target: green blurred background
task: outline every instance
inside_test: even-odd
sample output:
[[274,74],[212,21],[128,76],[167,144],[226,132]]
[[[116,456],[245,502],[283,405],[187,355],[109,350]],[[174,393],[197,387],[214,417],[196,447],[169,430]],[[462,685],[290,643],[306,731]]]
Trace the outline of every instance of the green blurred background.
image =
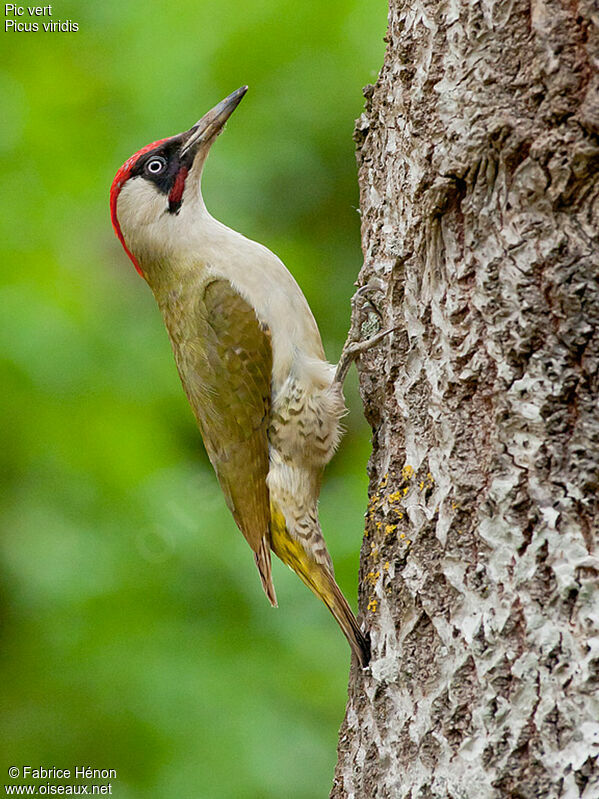
[[[115,239],[109,221],[108,192],[115,171],[129,155],[150,141],[184,130],[225,95],[246,82],[251,89],[214,148],[205,171],[204,196],[215,217],[275,250],[299,280],[319,322],[329,359],[337,360],[348,326],[353,284],[361,264],[357,186],[352,129],[363,103],[360,87],[374,81],[383,57],[386,8],[383,0],[213,2],[149,0],[52,3],[52,19],[78,22],[78,33],[2,33],[2,129],[0,137],[3,188],[0,317],[2,420],[1,704],[2,786],[10,765],[116,768],[112,792],[116,797],[176,797],[269,799],[327,797],[332,780],[338,727],[344,712],[350,650],[331,616],[290,571],[274,564],[280,608],[272,611],[264,597],[249,549],[226,510],[179,383],[164,328],[152,297]],[[342,588],[355,606],[358,557],[366,498],[367,431],[353,377],[347,392],[351,411],[342,448],[327,470],[320,515]]]

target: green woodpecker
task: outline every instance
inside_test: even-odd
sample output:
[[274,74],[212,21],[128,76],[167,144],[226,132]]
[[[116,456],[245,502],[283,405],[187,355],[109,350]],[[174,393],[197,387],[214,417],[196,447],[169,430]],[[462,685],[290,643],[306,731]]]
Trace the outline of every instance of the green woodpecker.
[[265,593],[274,607],[277,601],[271,574],[271,549],[326,604],[341,627],[362,667],[369,662],[369,643],[334,578],[333,565],[319,525],[317,506],[323,470],[340,441],[340,418],[346,413],[341,385],[348,366],[364,345],[347,346],[337,371],[326,361],[318,328],[302,291],[281,261],[268,249],[221,224],[207,212],[201,192],[202,170],[211,145],[247,91],[243,86],[218,104],[185,133],[151,143],[132,156],[117,173],[111,189],[111,213],[114,229],[131,261],[152,290],[168,331],[182,384],[201,431],[205,447],[235,521],[253,551]]

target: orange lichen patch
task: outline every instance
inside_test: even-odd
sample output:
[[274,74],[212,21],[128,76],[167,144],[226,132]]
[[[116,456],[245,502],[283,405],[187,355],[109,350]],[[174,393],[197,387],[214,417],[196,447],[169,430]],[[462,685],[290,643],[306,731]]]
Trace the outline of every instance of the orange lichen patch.
[[407,464],[402,468],[402,471],[401,473],[403,478],[408,480],[412,478],[414,475],[414,469],[411,465]]
[[374,494],[370,499],[368,504],[368,508],[367,512],[371,513],[375,510],[377,505],[380,498],[378,494]]
[[366,515],[367,519],[372,519],[379,507],[380,499],[380,495],[377,493],[372,496],[369,500],[367,511]]
[[389,535],[395,532],[397,528],[397,524],[387,524],[385,527],[385,536]]
[[379,579],[381,573],[377,570],[376,572],[372,571],[370,572],[366,575],[366,579],[370,584],[374,586],[378,580],[378,577]]
[[387,571],[389,570],[390,565],[389,561],[386,561],[383,567],[384,570]]
[[378,605],[378,600],[375,598],[371,598],[368,604],[367,609],[372,612],[375,613],[377,609]]

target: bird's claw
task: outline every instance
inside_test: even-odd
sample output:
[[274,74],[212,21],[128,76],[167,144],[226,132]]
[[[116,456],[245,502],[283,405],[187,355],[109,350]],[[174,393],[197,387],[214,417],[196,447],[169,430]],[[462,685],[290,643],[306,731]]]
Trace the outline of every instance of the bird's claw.
[[369,338],[363,341],[354,341],[351,337],[351,332],[344,346],[336,369],[334,382],[343,385],[351,364],[362,354],[377,344],[388,335],[399,328],[393,327],[380,332]]

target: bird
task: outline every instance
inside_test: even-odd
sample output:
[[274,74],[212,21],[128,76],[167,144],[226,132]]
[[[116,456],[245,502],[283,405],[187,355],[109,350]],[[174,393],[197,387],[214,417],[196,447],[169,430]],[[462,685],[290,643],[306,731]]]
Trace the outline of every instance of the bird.
[[210,148],[249,88],[243,85],[216,105],[185,132],[150,143],[131,156],[117,172],[109,192],[113,228],[131,262],[152,290],[169,335],[179,375],[228,507],[252,551],[265,594],[273,606],[278,605],[271,571],[271,550],[325,603],[341,628],[361,668],[368,667],[371,645],[335,579],[333,565],[318,519],[318,501],[324,468],[333,456],[341,438],[340,420],[346,413],[342,382],[352,361],[389,331],[362,342],[347,342],[337,368],[326,360],[318,326],[306,299],[295,279],[275,253],[215,220],[206,208],[201,189],[202,173]]

